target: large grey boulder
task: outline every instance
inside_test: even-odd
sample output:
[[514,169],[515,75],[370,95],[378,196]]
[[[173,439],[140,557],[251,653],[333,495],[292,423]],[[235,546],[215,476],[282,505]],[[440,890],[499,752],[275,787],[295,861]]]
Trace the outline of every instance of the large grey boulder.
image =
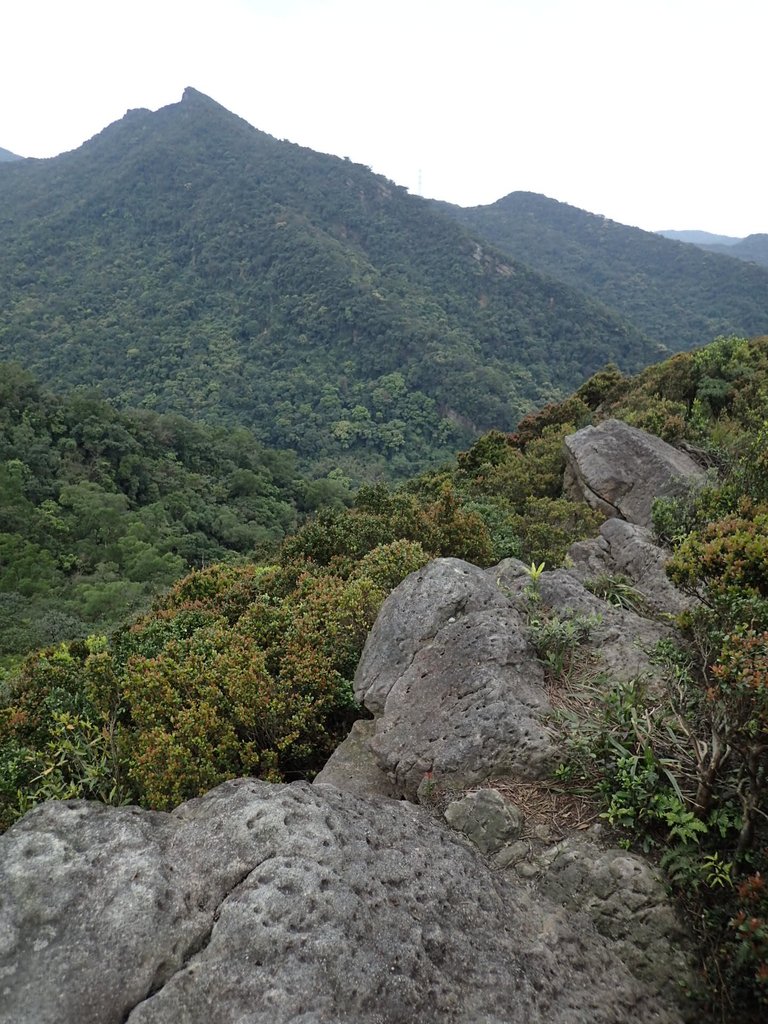
[[[412,803],[352,797],[330,786],[279,785],[239,779],[165,814],[79,802],[47,803],[31,812],[0,839],[0,1017],[2,1024],[332,1024],[444,1024],[678,1024],[682,1014],[661,978],[647,973],[633,949],[614,952],[596,926],[594,907],[587,912],[569,900],[566,884],[549,897],[514,875],[490,871],[480,853]],[[661,934],[654,956],[665,957],[668,936]]]
[[655,498],[676,496],[705,483],[705,473],[688,454],[673,447],[657,437],[618,420],[611,419],[594,426],[588,426],[565,438],[564,443],[567,461],[564,483],[565,492],[584,501],[609,516],[616,516],[643,526],[650,526],[652,505]]
[[[642,676],[651,684],[663,682],[653,654],[660,640],[669,636],[670,627],[650,613],[661,608],[665,597],[679,597],[663,575],[659,554],[648,533],[634,534],[640,528],[616,520],[616,526],[605,525],[601,541],[619,560],[600,559],[602,548],[583,548],[581,566],[544,572],[537,583],[540,605],[532,606],[527,594],[531,582],[523,563],[511,558],[486,571],[456,559],[439,559],[405,579],[386,600],[367,641],[355,678],[355,695],[374,715],[374,721],[359,725],[339,748],[317,780],[353,792],[421,799],[432,786],[448,792],[467,789],[487,779],[509,774],[528,779],[545,777],[559,756],[547,720],[550,710],[543,667],[529,641],[528,617],[542,614],[591,617],[594,624],[583,649],[592,655],[595,672],[618,682]],[[584,566],[604,570],[610,565],[646,573],[657,602],[643,613],[606,602],[584,587],[589,574]]]
[[544,719],[550,707],[545,694],[543,670],[526,638],[525,623],[507,596],[483,570],[456,559],[437,559],[402,582],[385,601],[366,644],[355,677],[355,694],[377,718],[369,744],[378,764],[401,795],[414,800],[424,782],[461,790],[489,777],[510,772],[533,778],[546,774],[556,753]]
[[473,612],[509,611],[509,602],[479,568],[458,558],[436,559],[423,569],[409,575],[393,592],[384,604],[370,633],[354,681],[355,697],[375,715],[382,712],[391,688],[413,661],[418,650],[436,637],[443,627],[461,617]]

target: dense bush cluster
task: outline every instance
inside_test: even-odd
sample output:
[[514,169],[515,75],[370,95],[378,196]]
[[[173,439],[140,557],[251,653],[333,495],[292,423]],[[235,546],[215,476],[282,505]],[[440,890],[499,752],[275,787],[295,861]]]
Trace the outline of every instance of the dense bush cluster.
[[309,774],[323,763],[356,712],[350,684],[365,638],[383,598],[402,578],[436,556],[452,556],[487,565],[509,555],[557,561],[573,538],[588,535],[598,521],[592,512],[561,497],[562,438],[574,425],[561,419],[524,443],[496,432],[482,439],[451,468],[427,475],[396,491],[379,484],[361,488],[352,508],[327,507],[284,541],[277,564],[217,564],[186,576],[151,611],[107,640],[82,640],[50,647],[29,656],[8,686],[0,718],[0,756],[4,761],[1,800],[5,825],[32,803],[49,796],[84,795],[167,808],[230,777],[249,773],[272,780]]
[[280,567],[231,566],[195,571],[179,583],[150,613],[112,638],[76,641],[30,655],[8,689],[0,716],[0,819],[5,826],[35,802],[49,797],[92,796],[114,802],[132,801],[164,810],[229,778],[248,774],[271,780],[301,776],[318,769],[347,730],[355,708],[350,682],[368,630],[388,589],[429,559],[417,542],[397,541],[374,547],[350,569],[341,573],[307,560]]
[[[678,861],[691,857],[705,867],[717,861],[722,873],[716,886],[698,881],[699,891],[691,903],[705,929],[703,937],[715,951],[707,967],[710,982],[719,988],[728,1013],[740,1005],[768,1004],[768,897],[761,882],[768,871],[768,831],[765,814],[768,795],[768,583],[765,538],[765,505],[746,497],[739,501],[737,510],[691,530],[678,544],[668,569],[672,579],[701,598],[701,604],[680,619],[688,641],[689,667],[684,679],[688,691],[686,712],[696,762],[689,802],[708,829],[694,849],[690,843],[674,854]],[[690,898],[690,884],[681,886],[682,894]]]

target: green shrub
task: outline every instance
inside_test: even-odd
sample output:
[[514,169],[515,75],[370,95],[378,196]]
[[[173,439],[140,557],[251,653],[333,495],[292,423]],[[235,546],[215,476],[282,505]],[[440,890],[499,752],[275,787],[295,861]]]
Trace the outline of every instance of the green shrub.
[[737,888],[738,908],[730,923],[732,934],[729,946],[731,974],[736,974],[734,980],[737,984],[741,980],[737,974],[751,974],[752,984],[748,991],[749,995],[755,995],[762,1006],[768,1006],[768,890],[764,874],[755,872],[744,879]]
[[672,443],[684,437],[686,432],[686,416],[688,411],[685,403],[671,400],[656,394],[637,395],[633,401],[624,404],[621,417],[626,423],[656,435],[668,442]]
[[298,702],[288,711],[289,695],[284,694],[265,670],[263,653],[232,632],[216,625],[203,627],[188,638],[170,641],[156,658],[133,657],[128,663],[123,680],[123,696],[130,709],[132,726],[128,740],[130,775],[145,805],[165,810],[192,796],[202,793],[224,780],[242,774],[272,775],[280,752],[301,736],[301,716]]
[[584,581],[585,588],[596,596],[615,607],[631,610],[639,614],[644,614],[647,610],[647,603],[645,599],[633,585],[629,579],[621,574],[602,573]]
[[263,591],[270,584],[273,567],[250,564],[237,565],[225,564],[216,564],[200,570],[194,570],[174,585],[169,592],[155,603],[155,610],[193,609],[213,612],[218,617],[223,617],[231,623],[235,622],[243,612]]
[[480,564],[489,564],[492,557],[492,544],[485,524],[480,516],[464,509],[459,495],[449,481],[442,481],[433,495],[423,496],[400,491],[392,493],[381,487],[362,488],[354,509],[349,510],[326,509],[301,529],[283,545],[281,564],[309,562],[328,567],[342,576],[348,575],[358,560],[378,546],[401,540],[416,542],[433,557],[450,556],[461,558]]
[[42,752],[28,752],[27,759],[34,773],[19,794],[19,809],[22,812],[42,800],[76,798],[95,799],[110,804],[127,803],[131,793],[124,779],[114,733],[115,722],[99,725],[87,718],[61,712],[52,716],[52,735]]
[[353,578],[367,578],[385,596],[407,576],[425,566],[430,560],[429,556],[418,542],[398,540],[388,544],[380,545],[361,559],[352,573]]
[[[538,656],[555,680],[564,680],[574,667],[574,659],[581,645],[585,643],[593,630],[601,621],[599,616],[587,616],[573,615],[563,616],[550,614],[529,619],[528,626],[530,638]],[[535,578],[532,574],[532,584],[535,588]]]
[[705,525],[691,532],[678,544],[668,568],[669,577],[677,584],[692,590],[703,587],[710,598],[744,590],[757,597],[768,598],[768,504],[755,504],[748,498],[740,502],[738,513]]
[[551,566],[561,565],[570,546],[575,541],[593,537],[605,517],[584,503],[577,503],[564,498],[542,498],[528,498],[520,510],[510,514],[507,520],[508,529],[519,538],[519,557],[526,562],[544,562]]
[[[53,797],[95,797],[115,804],[130,799],[163,810],[237,775],[252,775],[272,780],[305,776],[318,769],[345,733],[357,712],[350,683],[366,638],[385,595],[407,575],[426,564],[430,557],[416,541],[394,540],[350,561],[347,578],[307,560],[282,567],[217,566],[188,575],[159,603],[157,609],[116,634],[112,642],[96,637],[29,656],[0,713],[0,762],[5,768],[0,790],[0,814],[4,827],[36,801]],[[467,518],[450,514],[448,525],[463,524]]]

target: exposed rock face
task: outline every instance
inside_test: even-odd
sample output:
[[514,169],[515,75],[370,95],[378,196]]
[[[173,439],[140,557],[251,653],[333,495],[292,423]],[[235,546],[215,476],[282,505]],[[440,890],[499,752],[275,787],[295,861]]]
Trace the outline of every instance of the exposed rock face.
[[382,712],[393,685],[411,665],[417,651],[426,643],[432,641],[442,628],[461,616],[474,612],[509,611],[509,605],[504,596],[484,575],[481,569],[459,559],[448,558],[436,560],[420,571],[412,574],[393,592],[397,597],[388,599],[379,615],[367,642],[355,679],[355,696],[375,715]]
[[670,553],[657,546],[649,529],[611,517],[602,524],[598,538],[574,543],[567,553],[572,563],[571,574],[583,580],[603,574],[625,576],[643,597],[648,608],[656,612],[677,614],[690,607],[693,601],[674,587],[666,575],[664,567]]
[[355,678],[356,697],[378,717],[369,744],[377,762],[401,795],[414,800],[425,779],[462,789],[493,775],[511,771],[533,778],[546,772],[555,753],[550,734],[542,719],[549,706],[545,695],[543,670],[526,639],[524,623],[506,595],[481,569],[456,559],[440,559],[408,577],[387,599],[368,639]]
[[452,827],[462,832],[498,867],[507,867],[523,878],[535,880],[536,889],[571,911],[587,913],[597,929],[637,977],[643,978],[654,990],[664,992],[672,1005],[680,996],[681,984],[690,981],[689,947],[660,878],[645,860],[624,850],[600,848],[584,834],[573,835],[554,845],[518,840],[524,822],[519,809],[494,789],[481,789],[448,806],[444,816]]
[[[651,681],[660,675],[652,657],[654,649],[660,640],[670,635],[670,628],[663,623],[626,608],[617,607],[591,593],[581,582],[580,574],[571,570],[557,569],[542,573],[538,585],[543,608],[565,617],[575,615],[592,618],[594,622],[584,648],[592,652],[595,659],[594,674],[601,672],[609,675],[612,679],[625,681],[641,675]],[[529,582],[524,566],[517,560],[509,559],[487,572],[496,574],[499,582],[520,608],[526,603],[525,592]]]
[[[352,792],[418,798],[424,784],[462,790],[491,777],[510,773],[530,779],[546,775],[558,754],[545,720],[549,709],[543,669],[528,639],[527,616],[531,610],[526,592],[531,580],[523,563],[511,558],[486,571],[455,559],[438,559],[408,578],[387,598],[367,642],[355,678],[356,696],[376,717],[361,725],[338,749],[318,779]],[[573,546],[574,567],[543,572],[538,582],[542,610],[564,616],[592,617],[594,624],[585,646],[594,655],[595,670],[620,681],[643,675],[650,684],[661,679],[653,655],[658,642],[670,634],[670,626],[653,616],[657,611],[676,612],[689,603],[664,576],[665,552],[654,544],[649,530],[616,519],[605,522],[598,539]],[[584,586],[586,580],[601,573],[626,575],[645,602],[643,613],[602,600]]]
[[400,795],[397,786],[384,772],[378,764],[370,746],[370,741],[375,733],[375,722],[361,719],[354,723],[350,732],[344,741],[333,753],[323,768],[314,779],[315,785],[326,784],[356,795],[366,795],[381,796],[398,799]]
[[[581,864],[552,877],[553,899],[510,875],[492,872],[475,849],[438,824],[425,810],[408,803],[355,797],[328,786],[274,786],[239,779],[165,814],[79,802],[47,803],[29,814],[0,840],[0,1020],[5,1024],[291,1024],[405,1024],[453,1021],[468,1024],[676,1024],[682,1016],[665,994],[668,979],[649,972],[633,946],[609,946],[595,920],[612,929],[610,917],[573,899],[571,873],[580,885],[590,866]],[[658,957],[668,954],[667,935],[659,931]],[[627,916],[615,927],[624,935]],[[607,891],[619,892],[615,877]]]
[[587,913],[600,933],[636,976],[648,981],[656,991],[661,991],[672,1001],[679,997],[681,984],[689,978],[688,951],[676,916],[666,898],[663,884],[646,861],[628,852],[614,849],[600,850],[593,843],[574,838],[569,839],[543,852],[537,861],[541,872],[537,883],[541,891],[567,909]]
[[705,473],[688,455],[654,436],[618,420],[611,419],[582,429],[565,439],[567,462],[565,485],[566,492],[611,516],[617,516],[641,526],[650,526],[652,502],[655,498],[675,496],[704,483]]

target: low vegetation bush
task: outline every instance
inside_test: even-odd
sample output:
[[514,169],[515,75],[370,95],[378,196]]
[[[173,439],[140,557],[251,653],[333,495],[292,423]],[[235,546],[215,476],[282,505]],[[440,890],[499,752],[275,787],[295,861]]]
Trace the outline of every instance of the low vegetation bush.
[[273,780],[309,775],[323,763],[357,714],[350,683],[365,640],[383,598],[403,577],[429,560],[419,543],[401,540],[372,548],[344,577],[308,560],[287,567],[219,566],[190,574],[159,603],[155,611],[119,632],[109,643],[104,637],[64,644],[29,656],[6,694],[0,714],[0,820],[5,827],[40,799],[92,796],[115,804],[130,801],[165,810],[230,778],[245,774]]
[[538,433],[524,426],[525,441],[493,431],[458,459],[456,467],[429,474],[395,491],[380,484],[362,487],[351,508],[328,506],[286,539],[275,564],[216,564],[191,572],[155,602],[154,610],[105,639],[70,642],[29,655],[9,685],[0,710],[0,813],[4,827],[40,798],[93,795],[111,802],[135,801],[152,808],[168,808],[231,777],[246,774],[271,780],[309,775],[323,763],[357,714],[350,685],[365,639],[383,599],[404,577],[436,556],[453,556],[486,566],[512,554],[558,563],[573,540],[591,533],[600,517],[562,496],[562,438],[591,414],[579,399],[538,418]]

